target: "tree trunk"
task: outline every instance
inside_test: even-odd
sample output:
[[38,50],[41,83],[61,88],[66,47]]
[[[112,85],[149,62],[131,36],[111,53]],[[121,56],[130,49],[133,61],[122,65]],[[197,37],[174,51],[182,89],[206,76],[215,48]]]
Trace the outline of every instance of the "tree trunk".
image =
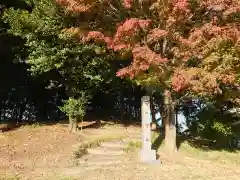
[[70,133],[75,132],[77,132],[77,119],[72,117],[69,117],[69,131]]
[[176,129],[177,134],[180,132],[178,120],[178,112],[176,112],[175,115]]
[[20,123],[22,123],[23,119],[23,114],[26,109],[27,101],[28,101],[28,97],[24,98],[24,101],[22,103],[21,105],[20,103],[20,111],[18,117],[19,124]]
[[153,97],[151,97],[150,102],[150,106],[152,118],[151,128],[152,130],[156,130],[156,121],[155,112],[154,101]]
[[133,107],[132,103],[133,105],[132,101],[132,97],[131,95],[128,99],[128,108],[129,106],[128,113],[129,118],[128,116],[129,122],[131,124],[133,120],[132,116],[133,118]]
[[171,93],[169,90],[165,90],[164,95],[165,117],[164,121],[165,127],[165,147],[168,153],[169,152],[175,152],[177,148],[176,147],[176,123],[175,119],[174,104]]
[[124,98],[121,92],[120,94],[120,114],[121,122],[125,121],[124,120]]

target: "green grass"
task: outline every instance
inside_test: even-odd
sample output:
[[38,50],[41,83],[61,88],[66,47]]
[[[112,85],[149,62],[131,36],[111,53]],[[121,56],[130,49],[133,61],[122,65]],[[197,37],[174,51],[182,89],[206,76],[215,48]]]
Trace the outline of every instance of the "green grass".
[[36,122],[32,124],[31,127],[33,128],[37,128],[41,126],[39,123],[40,122]]
[[58,180],[77,180],[77,178],[69,177],[63,177],[65,178],[55,179]]
[[0,179],[3,180],[20,180],[20,178],[16,176],[11,176],[3,174],[0,174]]
[[56,174],[50,177],[47,177],[46,180],[78,180],[78,178],[70,176],[61,176],[60,174]]
[[132,152],[136,151],[136,150],[141,148],[142,144],[140,141],[130,141],[126,147],[124,149],[125,152]]
[[215,161],[219,161],[223,163],[230,163],[239,164],[240,166],[240,151],[233,151],[233,152],[225,150],[205,150],[198,148],[194,147],[186,141],[181,144],[179,151],[183,153],[187,156],[189,156],[201,159]]
[[[179,152],[185,154],[183,155],[188,156],[200,159],[213,161],[217,161],[223,163],[230,163],[239,164],[240,166],[240,150],[238,151],[219,150],[204,149],[196,147],[195,147],[192,145],[186,140],[182,142],[181,142],[180,146],[178,150]],[[164,146],[164,141],[162,141],[162,139],[163,138],[158,138],[160,134],[153,132],[152,137],[152,142],[157,141],[161,141],[161,142],[157,142],[158,146],[159,144],[159,148],[155,148],[160,151],[161,151],[163,146]]]
[[[124,151],[129,152],[133,152],[140,149],[142,147],[142,143],[140,139],[139,141],[130,141],[124,149]],[[160,134],[156,132],[152,132],[152,137],[151,141],[153,145],[156,140],[157,142]],[[158,143],[159,142],[155,143],[158,144]]]
[[19,128],[34,128],[32,129],[37,128],[38,128],[42,126],[39,122],[34,122],[33,124],[29,124],[23,125]]
[[[188,141],[183,141],[180,145],[180,147],[178,151],[186,156],[189,156],[194,158],[212,161],[217,161],[223,163],[232,163],[240,165],[240,151],[217,150],[203,150],[203,149],[192,146]],[[162,151],[163,145],[164,147],[164,140],[163,142],[162,138],[163,137],[159,138],[159,133],[153,132],[152,135],[152,143],[156,142],[154,143],[158,144],[154,147],[153,148],[157,150]],[[129,143],[124,150],[127,152],[133,152],[141,148],[141,141],[136,141],[132,142],[129,142]]]

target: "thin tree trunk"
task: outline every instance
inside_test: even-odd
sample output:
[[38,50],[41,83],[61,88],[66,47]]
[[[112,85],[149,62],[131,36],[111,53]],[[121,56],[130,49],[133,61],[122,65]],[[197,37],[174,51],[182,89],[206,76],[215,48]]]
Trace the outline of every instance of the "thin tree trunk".
[[125,121],[124,120],[124,98],[121,92],[120,95],[120,117],[121,115],[120,119],[121,117],[121,122]]
[[7,106],[7,102],[5,101],[4,100],[3,107],[3,119],[5,122],[6,118],[6,110],[8,109],[5,109],[9,106]]
[[24,100],[22,104],[20,104],[20,111],[18,117],[19,124],[20,123],[22,123],[23,118],[23,114],[26,109],[26,105],[28,100],[28,97],[24,98]]
[[166,115],[164,106],[162,102],[163,102],[163,99],[157,96],[156,98],[155,96],[157,104],[160,115],[160,120],[158,121],[161,121],[161,126],[159,126],[160,132],[163,136],[165,133],[165,127],[164,129],[165,125],[163,124],[165,124],[164,120]]
[[152,130],[156,130],[156,121],[155,112],[154,101],[153,103],[154,100],[152,96],[150,100],[150,104],[152,119],[151,128]]
[[72,117],[69,117],[69,131],[70,133],[75,132],[77,132],[77,119]]
[[132,119],[132,112],[133,114],[132,107],[132,96],[129,96],[127,100],[127,105],[128,103],[127,107],[128,105],[128,123],[130,123],[131,125]]
[[176,128],[176,132],[179,133],[179,129],[178,116],[178,111],[175,112],[175,116]]
[[165,90],[164,95],[165,120],[164,122],[165,126],[165,147],[168,152],[175,152],[177,148],[176,147],[176,125],[175,116],[174,107],[174,103],[172,99],[171,92],[167,90]]

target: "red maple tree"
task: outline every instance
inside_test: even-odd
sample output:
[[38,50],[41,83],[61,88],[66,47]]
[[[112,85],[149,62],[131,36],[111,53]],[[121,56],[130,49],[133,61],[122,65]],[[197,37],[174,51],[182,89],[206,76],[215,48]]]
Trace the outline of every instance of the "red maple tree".
[[[132,62],[129,66],[119,70],[117,76],[123,77],[128,76],[142,85],[160,87],[164,89],[165,101],[168,115],[165,121],[166,146],[170,149],[175,150],[176,142],[176,133],[174,115],[174,105],[177,99],[175,95],[194,95],[206,97],[213,97],[220,96],[239,103],[239,94],[240,50],[240,0],[124,0],[120,1],[116,0],[55,0],[61,5],[65,7],[68,12],[79,13],[79,22],[87,22],[87,25],[81,27],[81,23],[79,23],[79,30],[77,36],[83,42],[92,42],[105,44],[108,49],[122,53],[130,52],[132,55]],[[74,31],[71,28],[69,32]]]

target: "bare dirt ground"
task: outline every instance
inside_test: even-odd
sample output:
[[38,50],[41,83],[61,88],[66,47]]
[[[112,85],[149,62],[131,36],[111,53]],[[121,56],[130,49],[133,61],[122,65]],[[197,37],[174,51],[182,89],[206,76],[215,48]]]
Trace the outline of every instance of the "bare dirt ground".
[[[191,179],[198,180],[214,179],[215,180],[240,180],[240,165],[229,161],[224,162],[205,159],[201,159],[186,155],[186,154],[179,152],[170,158],[164,153],[160,153],[160,158],[162,162],[160,165],[149,165],[141,164],[138,160],[136,152],[126,154],[126,159],[121,165],[113,166],[106,168],[85,169],[74,164],[74,158],[73,147],[85,139],[81,134],[69,134],[67,126],[58,124],[49,126],[39,126],[35,127],[31,126],[22,127],[18,129],[8,132],[0,133],[0,179],[2,180],[11,178],[12,180],[19,179],[39,180],[43,179],[54,180],[72,180],[76,179],[83,180],[103,180],[107,179],[130,180],[149,180],[153,179],[170,180],[174,179],[181,180]],[[109,126],[111,127],[100,129],[84,129],[83,132],[87,138],[97,137],[103,135],[106,137],[111,134],[116,136],[125,135],[127,132],[125,127]],[[128,127],[133,132],[140,130],[134,127]]]
[[[59,125],[52,125],[54,126],[30,127],[26,127],[22,128],[12,131],[0,134],[0,142],[1,146],[0,151],[0,172],[13,176],[24,174],[35,171],[39,168],[50,169],[60,167],[69,164],[69,158],[71,155],[72,147],[72,143],[76,143],[80,141],[80,136],[75,134],[69,134],[66,127],[63,127]],[[44,172],[38,172],[41,173],[46,173]]]

